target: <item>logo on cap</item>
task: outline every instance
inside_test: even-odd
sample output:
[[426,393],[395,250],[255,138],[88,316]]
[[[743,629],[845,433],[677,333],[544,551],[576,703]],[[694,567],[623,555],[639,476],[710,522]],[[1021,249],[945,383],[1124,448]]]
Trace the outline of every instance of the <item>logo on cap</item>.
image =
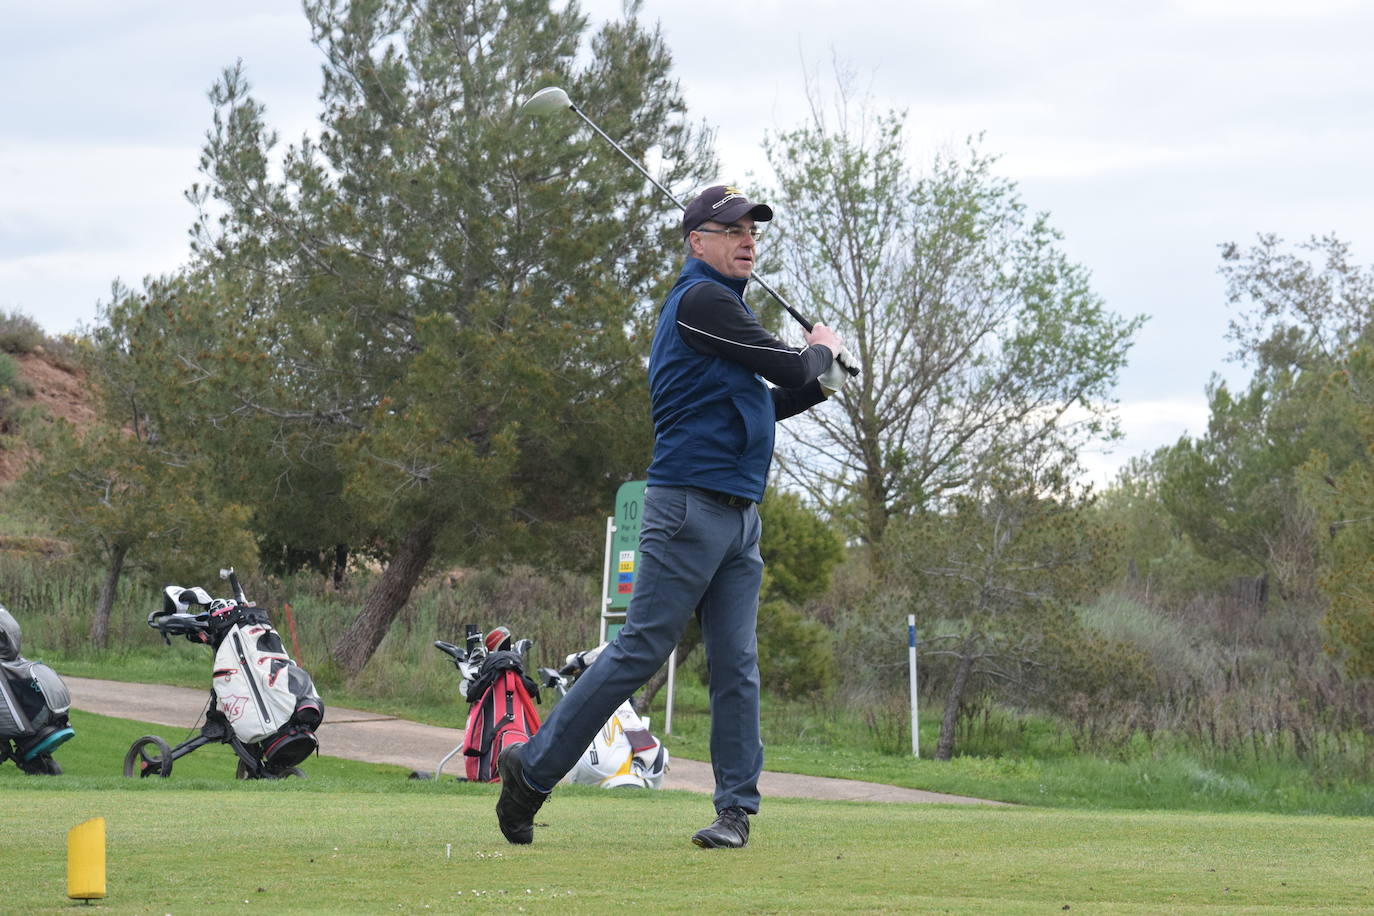
[[733,187],[727,186],[722,189],[726,192],[726,195],[711,206],[711,210],[715,210],[736,198],[745,196],[739,190]]

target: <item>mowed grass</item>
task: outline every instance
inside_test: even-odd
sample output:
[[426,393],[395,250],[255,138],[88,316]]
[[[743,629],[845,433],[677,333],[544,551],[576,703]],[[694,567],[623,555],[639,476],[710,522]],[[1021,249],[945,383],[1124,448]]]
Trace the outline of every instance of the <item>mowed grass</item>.
[[771,800],[755,820],[751,845],[743,851],[698,850],[687,841],[707,813],[703,797],[680,793],[559,792],[540,814],[535,845],[517,848],[504,843],[493,821],[495,787],[397,781],[394,791],[308,791],[306,783],[245,783],[217,790],[180,788],[174,779],[137,791],[64,789],[52,778],[40,786],[0,782],[0,862],[5,880],[3,910],[18,913],[73,913],[79,907],[65,899],[65,832],[91,816],[107,819],[108,896],[98,907],[103,913],[348,913],[494,911],[505,912],[936,913],[1162,913],[1369,912],[1374,906],[1374,866],[1368,824],[1357,819],[1170,813],[1116,813]]
[[170,779],[128,780],[119,775],[124,748],[142,733],[180,740],[169,728],[76,712],[77,737],[58,751],[66,773],[59,777],[24,777],[9,763],[0,768],[0,913],[72,913],[85,908],[66,899],[66,831],[92,816],[106,818],[108,897],[91,908],[116,914],[457,912],[603,913],[607,911],[773,913],[849,912],[1019,913],[1162,913],[1369,912],[1374,909],[1374,845],[1367,818],[1175,812],[1094,812],[1025,807],[937,806],[767,800],[745,851],[698,851],[687,840],[711,815],[708,798],[687,792],[610,792],[579,787],[560,789],[538,817],[536,844],[524,848],[507,845],[493,821],[497,786],[408,780],[401,769],[321,757],[304,764],[309,779],[268,782],[236,782],[228,748],[208,745],[178,762]]
[[[133,742],[145,735],[158,735],[172,747],[198,733],[199,729],[191,727],[199,711],[187,709],[187,727],[181,728],[102,716],[73,709],[68,715],[76,736],[59,747],[54,756],[64,771],[61,776],[40,781],[55,785],[67,784],[103,790],[137,788],[137,780],[132,784],[122,776],[124,756]],[[318,783],[317,789],[366,786],[374,782],[404,779],[409,772],[398,767],[347,760],[337,757],[313,756],[299,766],[309,782]],[[202,746],[174,762],[171,776],[162,781],[205,788],[234,782],[238,758],[227,744],[213,743]],[[24,777],[10,761],[0,766],[0,790],[26,785],[34,777]],[[158,781],[151,778],[142,781],[146,786]],[[0,913],[6,912],[0,899]]]

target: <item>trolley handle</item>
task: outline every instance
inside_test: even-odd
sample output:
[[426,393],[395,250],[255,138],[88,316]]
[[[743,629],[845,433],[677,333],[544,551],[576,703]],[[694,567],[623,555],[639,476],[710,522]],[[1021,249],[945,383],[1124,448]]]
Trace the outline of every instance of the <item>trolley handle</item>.
[[434,641],[434,647],[450,656],[456,666],[461,663],[467,660],[467,654],[465,650],[451,643],[443,641]]
[[208,614],[167,613],[155,610],[148,615],[147,624],[161,634],[166,644],[170,645],[172,635],[183,635],[192,641],[204,641],[203,637],[208,631]]

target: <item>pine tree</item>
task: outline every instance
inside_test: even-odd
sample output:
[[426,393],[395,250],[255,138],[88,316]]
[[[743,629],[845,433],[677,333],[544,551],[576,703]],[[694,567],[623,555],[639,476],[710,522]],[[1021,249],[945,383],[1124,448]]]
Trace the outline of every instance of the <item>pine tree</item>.
[[386,564],[356,618],[332,648],[336,660],[349,675],[363,668],[432,559],[470,563],[536,557],[546,563],[592,567],[604,505],[619,483],[643,472],[650,442],[643,360],[651,307],[672,274],[674,215],[636,173],[574,124],[532,122],[518,104],[543,85],[561,85],[634,155],[656,161],[664,183],[695,186],[712,165],[704,135],[688,126],[663,40],[636,20],[636,7],[590,36],[582,14],[538,0],[434,0],[430,2],[309,0],[304,7],[324,62],[319,137],[301,139],[276,160],[276,138],[239,65],[228,69],[210,93],[215,112],[201,164],[208,181],[190,191],[200,213],[178,303],[129,296],[112,311],[117,341],[158,306],[190,320],[160,344],[159,375],[184,401],[167,407],[162,423],[224,431],[239,454],[220,463],[222,477],[253,490],[267,539],[320,551],[344,542]]

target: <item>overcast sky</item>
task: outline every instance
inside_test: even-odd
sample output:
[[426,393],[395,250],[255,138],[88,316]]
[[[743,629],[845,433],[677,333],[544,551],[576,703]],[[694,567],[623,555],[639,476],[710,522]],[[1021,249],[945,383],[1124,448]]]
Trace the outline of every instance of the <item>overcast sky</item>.
[[[846,60],[879,105],[908,111],[914,170],[981,131],[984,151],[1002,155],[997,171],[1017,182],[1028,206],[1049,212],[1069,256],[1091,272],[1095,289],[1120,315],[1148,314],[1118,388],[1126,442],[1087,461],[1099,481],[1126,459],[1206,428],[1205,383],[1215,371],[1238,383],[1249,375],[1227,360],[1226,319],[1217,245],[1271,231],[1291,240],[1333,232],[1353,245],[1356,262],[1374,260],[1374,69],[1367,64],[1374,5],[1353,0],[1190,0],[1122,3],[1007,0],[937,3],[920,0],[677,0],[644,4],[643,18],[660,21],[692,114],[717,127],[724,180],[768,179],[763,133],[798,126],[805,116],[804,72],[828,75],[831,58]],[[211,118],[206,92],[223,67],[239,59],[284,142],[313,127],[319,84],[319,58],[294,0],[119,0],[0,0],[6,52],[0,59],[0,308],[27,312],[55,334],[93,323],[115,277],[132,286],[185,261],[192,211],[181,194],[196,178],[198,151]],[[619,14],[619,0],[593,0],[582,6],[595,20]],[[594,115],[595,100],[574,100]]]

